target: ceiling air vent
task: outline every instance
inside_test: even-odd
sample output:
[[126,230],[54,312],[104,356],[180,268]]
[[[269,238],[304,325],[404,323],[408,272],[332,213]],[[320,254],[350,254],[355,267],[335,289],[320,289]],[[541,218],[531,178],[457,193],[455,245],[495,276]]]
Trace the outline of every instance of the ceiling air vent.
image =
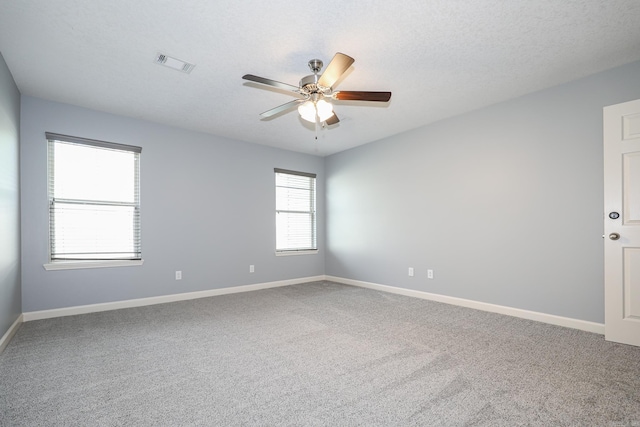
[[185,73],[189,73],[194,69],[195,65],[169,56],[161,53],[157,53],[155,59],[156,63]]

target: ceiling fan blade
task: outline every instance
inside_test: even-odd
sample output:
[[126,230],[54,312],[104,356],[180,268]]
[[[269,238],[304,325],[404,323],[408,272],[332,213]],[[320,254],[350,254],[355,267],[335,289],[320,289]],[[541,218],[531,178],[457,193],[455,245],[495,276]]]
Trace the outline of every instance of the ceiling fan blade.
[[280,82],[273,80],[257,76],[249,74],[247,74],[242,77],[243,79],[263,84],[275,87],[282,89],[294,91],[299,93],[299,87]]
[[303,99],[298,99],[286,103],[272,109],[266,111],[260,114],[261,116],[266,117],[270,117],[284,111],[291,109],[295,107],[299,104],[306,101]]
[[320,77],[317,83],[320,86],[327,88],[331,88],[335,83],[350,66],[354,61],[354,59],[339,52],[335,54],[335,55]]
[[391,96],[391,92],[380,92],[358,91],[338,91],[332,95],[335,99],[339,100],[362,101],[369,101],[386,102],[390,100]]
[[340,121],[335,112],[333,112],[335,113],[324,122],[328,125],[332,125],[336,124]]

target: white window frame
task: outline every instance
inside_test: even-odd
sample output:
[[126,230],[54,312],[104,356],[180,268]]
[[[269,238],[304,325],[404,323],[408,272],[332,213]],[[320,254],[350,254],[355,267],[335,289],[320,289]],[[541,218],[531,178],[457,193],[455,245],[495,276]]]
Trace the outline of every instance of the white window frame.
[[[48,173],[49,225],[49,262],[43,265],[46,270],[78,269],[111,267],[134,266],[143,264],[140,239],[140,159],[141,147],[127,145],[45,132],[48,146]],[[135,193],[133,202],[129,202],[105,200],[75,199],[58,199],[54,197],[54,151],[57,143],[74,144],[88,147],[134,153],[134,179]],[[135,210],[132,241],[134,246],[132,252],[123,258],[101,259],[97,256],[90,258],[83,258],[92,253],[86,253],[82,256],[56,257],[53,251],[55,236],[55,230],[53,225],[56,203],[71,206],[75,204],[79,206],[124,206],[131,207]]]
[[[318,254],[317,240],[316,185],[316,174],[312,173],[294,171],[290,170],[274,168],[275,175],[276,207],[275,211],[276,217],[275,232],[276,230],[276,246],[275,255],[280,256],[300,255],[309,254]],[[294,214],[307,215],[311,224],[309,231],[311,233],[307,238],[311,241],[310,245],[279,247],[278,240],[279,233],[278,226],[278,214]],[[308,199],[308,209],[300,210],[301,209],[289,210],[278,206],[278,188],[286,188],[286,186],[277,184],[279,175],[286,178],[288,176],[295,180],[297,178],[309,178]],[[296,189],[304,191],[306,189],[297,187]]]

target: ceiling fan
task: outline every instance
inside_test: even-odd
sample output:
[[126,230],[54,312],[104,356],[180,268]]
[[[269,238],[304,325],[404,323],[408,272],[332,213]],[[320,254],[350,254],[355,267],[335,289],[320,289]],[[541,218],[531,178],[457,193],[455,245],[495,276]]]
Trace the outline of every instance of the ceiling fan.
[[322,74],[318,74],[324,65],[320,59],[311,59],[308,64],[313,74],[302,78],[297,86],[249,74],[243,75],[243,79],[291,91],[302,97],[266,111],[259,115],[266,118],[291,109],[297,106],[299,113],[303,119],[313,123],[325,123],[330,126],[336,124],[340,121],[333,110],[333,106],[327,99],[351,101],[363,101],[386,102],[390,100],[391,92],[349,91],[334,91],[333,86],[353,63],[354,59],[347,55],[337,52]]

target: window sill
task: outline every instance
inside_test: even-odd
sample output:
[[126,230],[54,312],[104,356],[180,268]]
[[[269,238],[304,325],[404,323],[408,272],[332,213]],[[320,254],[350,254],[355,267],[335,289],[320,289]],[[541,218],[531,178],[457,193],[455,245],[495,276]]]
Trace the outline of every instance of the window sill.
[[121,267],[138,266],[143,264],[144,260],[106,260],[104,261],[58,261],[44,264],[43,266],[45,270],[57,270],[80,269],[100,268],[117,267]]
[[288,251],[276,251],[275,254],[277,256],[293,256],[300,255],[317,254],[319,250],[315,249],[317,250],[302,250],[298,251],[294,250]]

